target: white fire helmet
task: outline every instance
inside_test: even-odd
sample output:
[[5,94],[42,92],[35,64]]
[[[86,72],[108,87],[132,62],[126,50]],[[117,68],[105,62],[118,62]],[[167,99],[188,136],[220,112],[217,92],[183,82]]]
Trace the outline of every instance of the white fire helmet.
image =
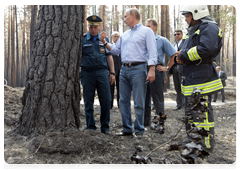
[[187,13],[192,13],[193,18],[194,20],[198,20],[207,16],[209,16],[209,13],[207,5],[186,5],[182,6],[182,7],[180,11],[182,15],[186,14]]

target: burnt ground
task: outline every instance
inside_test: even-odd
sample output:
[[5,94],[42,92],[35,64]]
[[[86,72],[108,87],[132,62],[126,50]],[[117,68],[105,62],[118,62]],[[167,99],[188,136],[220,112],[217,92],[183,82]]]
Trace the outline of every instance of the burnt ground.
[[[140,139],[131,136],[123,137],[115,136],[115,133],[122,131],[121,115],[119,110],[115,105],[111,111],[111,116],[110,127],[111,135],[106,135],[101,133],[99,128],[100,124],[100,107],[97,103],[95,106],[95,119],[98,130],[85,130],[86,126],[83,105],[81,105],[81,114],[80,119],[81,123],[81,127],[77,130],[69,132],[52,132],[51,130],[46,134],[31,138],[17,134],[11,132],[21,113],[22,104],[20,99],[22,95],[24,88],[12,88],[8,86],[4,86],[4,159],[7,164],[133,164],[131,157],[139,145],[143,147],[143,151],[138,154],[144,157],[157,147],[171,140],[178,132],[182,124],[178,119],[184,117],[184,111],[171,111],[176,105],[168,103],[174,103],[176,96],[175,92],[172,88],[165,93],[165,113],[167,116],[165,123],[165,134],[154,133],[150,128],[146,126],[144,136]],[[215,138],[216,146],[212,154],[205,159],[197,158],[195,161],[196,164],[233,164],[236,160],[236,97],[235,82],[228,79],[228,85],[225,91],[226,97],[226,103],[218,102],[214,103],[215,133]],[[152,161],[148,164],[159,164],[162,160],[166,158],[174,164],[180,164],[182,163],[178,156],[179,151],[167,151],[168,145],[178,143],[187,138],[184,126],[178,134],[176,139],[169,143],[164,145],[150,154]],[[134,110],[132,106],[132,118],[134,121]],[[152,110],[152,118],[154,115],[154,110]],[[221,99],[219,94],[219,101]]]

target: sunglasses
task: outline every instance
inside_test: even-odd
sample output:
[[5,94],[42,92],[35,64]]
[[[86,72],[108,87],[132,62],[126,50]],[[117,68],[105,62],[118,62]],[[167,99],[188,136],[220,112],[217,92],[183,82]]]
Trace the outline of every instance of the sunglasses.
[[178,35],[182,35],[179,33],[178,34],[174,34],[174,36]]

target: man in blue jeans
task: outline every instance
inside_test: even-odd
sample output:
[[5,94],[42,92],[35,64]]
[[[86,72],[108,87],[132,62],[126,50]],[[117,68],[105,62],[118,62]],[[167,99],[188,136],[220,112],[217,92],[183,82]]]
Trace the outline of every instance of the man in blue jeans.
[[[146,97],[145,108],[144,126],[149,126],[151,122],[151,97],[152,95],[154,106],[156,111],[156,115],[160,113],[164,114],[164,92],[163,94],[164,88],[164,80],[165,74],[163,71],[159,71],[158,68],[159,67],[163,66],[165,62],[165,54],[166,54],[171,57],[174,57],[176,51],[167,38],[160,36],[156,33],[157,27],[157,23],[156,21],[152,19],[148,19],[146,25],[147,27],[151,28],[154,32],[156,41],[157,51],[157,66],[155,72],[155,80],[152,84],[148,84]],[[165,68],[167,69],[171,68],[173,62],[169,62],[167,67]]]
[[[133,129],[132,125],[131,110],[131,91],[133,91],[134,107],[135,113],[135,117],[134,128],[136,137],[142,137],[144,130],[144,115],[145,105],[146,85],[146,81],[149,81],[151,84],[155,79],[155,66],[157,63],[157,57],[156,42],[155,37],[153,32],[150,28],[143,26],[140,22],[140,14],[138,10],[139,9],[131,8],[126,11],[124,22],[131,28],[123,34],[117,42],[115,46],[106,43],[105,36],[106,38],[106,33],[104,32],[101,33],[101,38],[103,43],[112,54],[116,55],[121,53],[122,61],[123,62],[121,71],[120,72],[120,111],[122,116],[122,120],[123,128],[122,133],[118,134],[123,136],[132,135]],[[149,67],[149,71],[147,74],[147,64]]]

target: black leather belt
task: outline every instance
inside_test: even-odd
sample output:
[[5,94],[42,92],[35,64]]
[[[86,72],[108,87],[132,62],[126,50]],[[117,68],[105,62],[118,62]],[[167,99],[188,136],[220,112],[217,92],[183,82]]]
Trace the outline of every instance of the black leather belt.
[[141,64],[146,64],[146,62],[135,62],[131,63],[124,63],[121,65],[129,67],[134,66]]

